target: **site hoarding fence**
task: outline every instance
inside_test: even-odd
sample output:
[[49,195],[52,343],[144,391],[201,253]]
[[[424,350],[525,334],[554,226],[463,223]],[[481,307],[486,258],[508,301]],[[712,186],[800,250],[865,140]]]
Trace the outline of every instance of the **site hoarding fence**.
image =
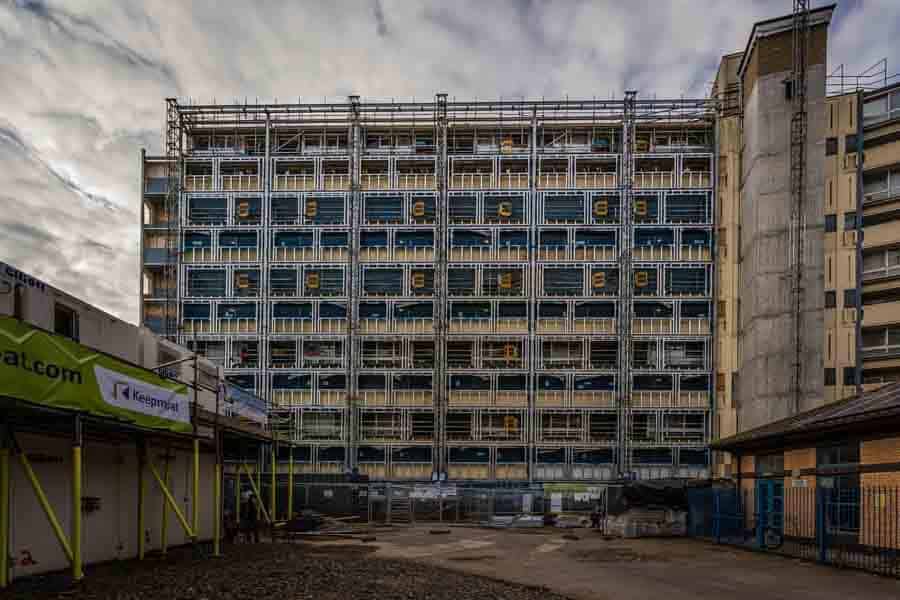
[[840,567],[857,569],[900,578],[900,488],[860,485],[847,476],[821,477],[798,479],[760,479],[742,488],[699,488],[689,490],[689,535],[723,544],[727,544],[809,560]]
[[[419,522],[436,523],[488,523],[495,517],[512,517],[520,515],[573,515],[588,523],[591,512],[604,507],[606,486],[575,484],[553,484],[511,487],[445,483],[439,484],[417,483],[348,482],[345,478],[335,476],[334,481],[310,481],[297,474],[292,481],[293,493],[288,494],[289,478],[280,472],[276,478],[276,521],[286,520],[289,498],[295,516],[308,509],[335,518],[359,517],[347,523],[395,524]],[[237,494],[234,475],[226,473],[224,499],[226,513],[234,512]],[[260,491],[263,505],[268,507],[271,491],[268,473],[262,473]],[[245,475],[241,480],[241,492],[252,491]]]

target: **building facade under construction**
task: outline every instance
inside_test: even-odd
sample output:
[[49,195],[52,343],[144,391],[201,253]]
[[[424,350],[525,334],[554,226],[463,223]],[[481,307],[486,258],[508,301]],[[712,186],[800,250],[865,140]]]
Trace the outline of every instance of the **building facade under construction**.
[[272,400],[272,427],[293,445],[295,470],[310,474],[359,472],[374,479],[528,482],[707,476],[714,400],[712,350],[716,168],[714,99],[647,100],[628,92],[619,100],[466,102],[439,94],[426,102],[368,102],[354,96],[337,103],[219,106],[167,102],[166,155],[143,158],[142,289],[144,324],[224,365],[230,381]]

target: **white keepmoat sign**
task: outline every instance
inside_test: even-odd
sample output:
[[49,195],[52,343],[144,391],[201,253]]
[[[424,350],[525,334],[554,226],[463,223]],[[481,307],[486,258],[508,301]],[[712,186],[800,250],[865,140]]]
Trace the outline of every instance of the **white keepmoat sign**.
[[184,423],[190,423],[189,400],[187,394],[177,393],[171,390],[129,377],[121,373],[95,365],[94,371],[103,400],[109,404],[125,409],[144,414]]

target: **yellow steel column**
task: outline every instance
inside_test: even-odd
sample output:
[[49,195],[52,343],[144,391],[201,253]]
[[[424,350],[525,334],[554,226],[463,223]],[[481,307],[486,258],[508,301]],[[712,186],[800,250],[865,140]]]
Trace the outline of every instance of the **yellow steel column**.
[[196,534],[191,528],[185,516],[179,508],[177,502],[166,485],[164,483],[158,472],[152,463],[149,465],[152,474],[156,480],[166,501],[178,520],[188,537],[196,538]]
[[199,438],[195,437],[193,441],[193,478],[192,501],[192,528],[195,538],[199,536],[199,509],[200,505],[199,501],[200,491],[200,445]]
[[262,448],[260,448],[257,453],[257,458],[255,472],[256,485],[255,490],[257,510],[257,521],[262,513],[262,509],[264,508],[263,501],[261,494],[262,466]]
[[[168,519],[168,507],[167,500],[163,492],[162,497],[161,530],[160,539],[161,553],[164,557],[167,553],[167,541]],[[164,486],[169,486],[170,470],[169,451],[167,448],[166,450],[163,479]]]
[[66,557],[71,563],[73,560],[73,553],[67,537],[64,532],[44,492],[24,451],[18,451],[19,460],[37,498]]
[[277,483],[276,472],[276,449],[275,444],[270,444],[271,452],[270,450],[271,462],[271,482],[269,514],[270,514],[273,521],[277,519],[276,512],[276,487]]
[[240,524],[241,514],[240,515],[241,508],[241,492],[240,488],[241,484],[241,467],[243,463],[239,462],[235,470],[235,517]]
[[287,502],[288,506],[287,511],[287,519],[291,520],[293,516],[293,469],[294,471],[293,462],[293,446],[289,447],[288,470],[288,483]]
[[215,449],[214,500],[213,515],[214,521],[213,544],[213,556],[217,557],[221,555],[221,533],[223,516],[222,511],[222,462],[221,457],[222,453],[220,435],[218,428],[215,431]]
[[82,449],[79,443],[73,446],[72,489],[73,512],[72,519],[71,544],[73,557],[72,562],[72,578],[77,581],[83,578],[81,546],[82,514],[81,500],[82,492]]
[[82,426],[81,417],[76,414],[74,421],[74,436],[72,450],[73,454],[72,477],[72,495],[73,507],[71,541],[73,555],[72,564],[72,576],[75,581],[83,579],[82,556],[82,454]]
[[145,475],[147,454],[146,446],[142,442],[139,447],[138,466],[138,560],[144,560],[146,549],[146,538],[145,507],[146,485]]
[[6,588],[9,584],[9,531],[10,527],[9,500],[9,449],[5,444],[5,440],[2,440],[3,447],[0,447],[0,588]]

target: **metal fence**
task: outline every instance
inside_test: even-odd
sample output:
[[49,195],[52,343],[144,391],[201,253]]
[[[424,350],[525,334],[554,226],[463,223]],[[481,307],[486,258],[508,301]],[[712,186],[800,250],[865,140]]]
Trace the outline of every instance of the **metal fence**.
[[[417,522],[484,523],[498,516],[535,515],[553,514],[589,518],[590,513],[604,506],[606,487],[575,484],[525,487],[497,487],[421,484],[361,483],[294,480],[292,493],[288,494],[288,480],[280,474],[276,479],[275,520],[287,519],[289,500],[293,507],[293,515],[309,509],[330,517],[358,516],[360,522],[400,524]],[[234,476],[228,475],[224,483],[224,506],[226,514],[234,514],[237,501]],[[263,474],[258,487],[264,506],[269,507],[271,500],[271,476]],[[254,491],[245,476],[241,483],[241,492]]]
[[855,568],[900,578],[900,488],[855,485],[838,476],[804,481],[756,480],[750,488],[706,488],[689,490],[689,535],[725,544],[731,544],[842,567]]

